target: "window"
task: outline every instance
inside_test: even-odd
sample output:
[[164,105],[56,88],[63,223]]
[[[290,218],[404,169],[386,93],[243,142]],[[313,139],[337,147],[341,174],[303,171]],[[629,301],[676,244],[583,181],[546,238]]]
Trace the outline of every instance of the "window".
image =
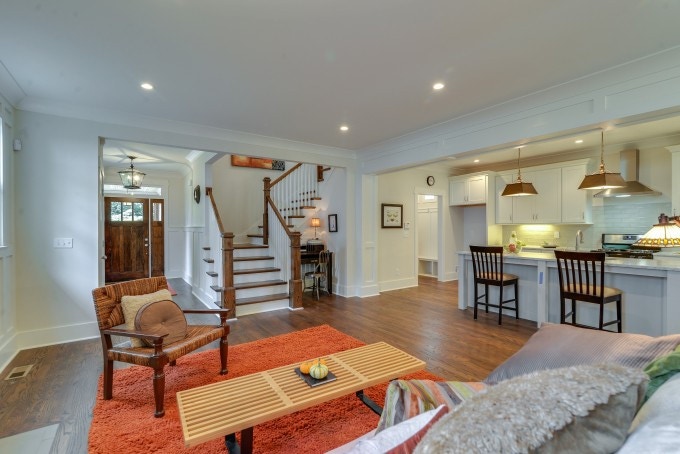
[[139,202],[111,202],[110,207],[110,220],[113,222],[139,222],[144,221],[144,216],[143,203]]

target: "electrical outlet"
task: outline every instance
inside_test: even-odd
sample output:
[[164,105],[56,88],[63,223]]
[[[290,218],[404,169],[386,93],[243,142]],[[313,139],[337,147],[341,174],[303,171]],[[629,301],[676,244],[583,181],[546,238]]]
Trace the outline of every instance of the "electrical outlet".
[[553,239],[559,239],[560,237],[560,232],[558,231],[554,231],[553,237],[555,238]]
[[53,247],[56,248],[72,248],[73,246],[73,239],[71,238],[55,238],[53,243]]

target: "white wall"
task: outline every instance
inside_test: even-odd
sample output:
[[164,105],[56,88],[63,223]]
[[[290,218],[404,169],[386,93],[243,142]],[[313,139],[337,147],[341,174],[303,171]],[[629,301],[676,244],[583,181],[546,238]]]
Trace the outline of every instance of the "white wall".
[[[417,252],[417,239],[415,227],[417,206],[417,193],[442,194],[442,201],[444,244],[444,252],[440,266],[444,266],[443,270],[445,275],[453,272],[455,264],[453,260],[447,260],[453,253],[450,233],[452,229],[451,218],[446,213],[448,206],[448,176],[446,172],[421,169],[408,169],[378,176],[378,200],[374,209],[377,214],[377,261],[379,289],[383,291],[414,286],[418,285]],[[411,225],[410,229],[380,228],[381,203],[403,204],[403,222]],[[435,185],[431,187],[426,186],[426,179],[429,174],[435,176]]]
[[2,159],[0,163],[0,184],[2,196],[0,200],[0,371],[9,361],[17,349],[15,336],[16,332],[14,269],[15,269],[13,215],[14,211],[13,198],[13,171],[14,153],[12,145],[14,117],[14,110],[4,97],[0,96],[0,110],[2,143],[0,143]]

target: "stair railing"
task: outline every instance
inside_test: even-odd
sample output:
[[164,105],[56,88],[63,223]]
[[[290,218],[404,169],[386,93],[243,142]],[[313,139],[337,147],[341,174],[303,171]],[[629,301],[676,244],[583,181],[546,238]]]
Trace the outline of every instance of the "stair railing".
[[273,182],[268,177],[264,179],[263,241],[270,247],[276,258],[277,266],[283,270],[283,279],[289,281],[289,305],[293,309],[302,307],[302,292],[303,288],[301,268],[300,241],[301,233],[292,230],[292,219],[304,216],[303,212],[304,208],[312,208],[314,200],[318,198],[317,165],[298,163]]
[[236,318],[234,278],[233,260],[234,256],[234,236],[233,232],[225,232],[225,230],[213,195],[212,188],[208,187],[205,192],[210,202],[208,205],[208,240],[211,250],[220,250],[221,254],[214,254],[215,266],[222,278],[221,307],[230,310],[229,318]]

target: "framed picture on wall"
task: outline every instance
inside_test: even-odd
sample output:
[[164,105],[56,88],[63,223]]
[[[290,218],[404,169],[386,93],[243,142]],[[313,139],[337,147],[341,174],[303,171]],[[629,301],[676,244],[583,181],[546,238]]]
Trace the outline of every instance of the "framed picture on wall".
[[402,216],[403,210],[403,204],[392,204],[383,203],[381,206],[381,228],[403,228],[403,220]]
[[331,214],[329,215],[328,216],[328,220],[329,232],[338,232],[337,219],[337,214]]

